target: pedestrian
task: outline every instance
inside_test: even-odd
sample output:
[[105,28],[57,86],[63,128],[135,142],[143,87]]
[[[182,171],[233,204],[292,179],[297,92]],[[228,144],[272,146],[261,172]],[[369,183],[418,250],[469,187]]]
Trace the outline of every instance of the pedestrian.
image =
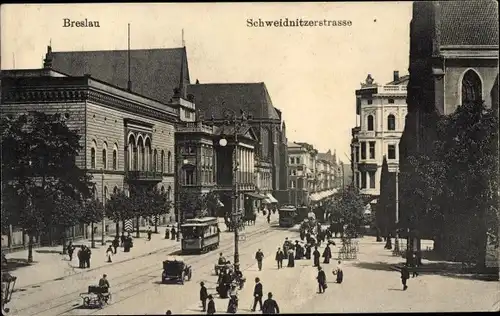
[[282,252],[281,248],[278,248],[277,252],[276,253],[275,259],[277,262],[278,269],[282,268],[283,260],[285,256],[283,250]]
[[106,262],[110,263],[112,262],[111,258],[113,254],[113,249],[111,245],[109,245],[107,251],[106,250],[106,255],[108,259],[108,261]]
[[84,261],[83,244],[78,251],[77,254],[78,259],[79,263],[79,268],[84,268]]
[[262,305],[263,287],[261,283],[259,278],[255,278],[255,283],[254,291],[253,296],[254,294],[254,301],[253,306],[251,311],[254,312],[257,305],[258,302],[261,310],[262,310]]
[[294,257],[294,253],[292,249],[291,248],[288,252],[288,262],[287,267],[294,267],[294,263],[295,261]]
[[152,232],[151,227],[148,227],[147,233],[148,239],[149,242],[151,240]]
[[321,256],[317,246],[315,246],[315,249],[313,253],[313,266],[318,267],[320,264],[320,256]]
[[257,261],[259,271],[263,270],[262,269],[262,263],[264,256],[264,255],[260,248],[256,253],[255,258]]
[[171,227],[167,226],[165,232],[165,239],[168,239],[166,240],[170,239],[170,228]]
[[119,237],[117,236],[116,235],[113,241],[112,240],[112,245],[114,250],[114,254],[117,254],[117,248],[118,248],[120,244]]
[[85,260],[86,268],[90,268],[90,264],[91,254],[92,253],[90,248],[85,246],[84,250],[85,254]]
[[407,267],[406,264],[404,264],[401,269],[401,278],[403,287],[403,291],[404,291],[408,288],[407,284],[407,280],[408,280],[410,276],[409,277],[409,272]]
[[343,271],[341,263],[341,261],[338,261],[338,264],[336,268],[333,272],[334,275],[336,275],[336,283],[341,284],[343,280]]
[[267,221],[269,225],[270,222],[271,212],[269,211],[267,217]]
[[412,259],[413,264],[412,269],[413,272],[412,276],[413,278],[418,276],[419,275],[417,271],[418,265],[418,259],[415,252],[414,254],[413,252]]
[[273,296],[272,292],[269,292],[268,295],[268,299],[265,300],[263,304],[262,313],[265,314],[279,314],[279,307],[276,301],[272,298]]
[[319,288],[319,292],[317,293],[324,293],[327,287],[326,280],[326,275],[322,268],[319,265],[318,267],[318,271],[317,280]]
[[332,257],[331,248],[330,250],[329,244],[327,244],[323,252],[324,262],[325,264],[329,264],[330,260]]
[[176,238],[176,230],[174,226],[172,226],[171,233],[171,240],[175,240]]
[[167,310],[166,315],[172,315],[172,312],[169,310]]
[[206,310],[206,302],[208,298],[207,288],[205,286],[204,282],[201,282],[200,285],[201,286],[200,291],[200,298],[202,305],[202,311],[205,312]]
[[207,314],[211,315],[216,313],[215,303],[213,299],[213,296],[210,294],[208,297],[209,302],[208,303],[207,310]]
[[120,237],[121,244],[119,245],[122,247],[124,247],[125,241],[126,239],[125,234],[123,231]]
[[73,255],[75,248],[72,243],[72,241],[70,241],[67,247],[67,251],[69,256],[69,261],[72,261]]
[[286,237],[283,245],[283,249],[284,253],[286,253],[287,255],[289,248],[289,242],[288,237]]

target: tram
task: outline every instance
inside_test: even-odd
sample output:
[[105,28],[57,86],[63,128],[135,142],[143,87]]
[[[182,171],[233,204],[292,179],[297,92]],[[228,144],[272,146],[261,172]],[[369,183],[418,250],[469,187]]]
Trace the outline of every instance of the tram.
[[201,218],[187,219],[184,224],[181,225],[181,229],[182,241],[181,250],[183,254],[198,253],[204,253],[218,248],[220,240],[220,231],[218,225],[218,219],[214,217],[205,217]]
[[282,227],[293,227],[295,223],[295,218],[297,215],[297,211],[296,207],[292,206],[284,206],[279,209],[279,226]]

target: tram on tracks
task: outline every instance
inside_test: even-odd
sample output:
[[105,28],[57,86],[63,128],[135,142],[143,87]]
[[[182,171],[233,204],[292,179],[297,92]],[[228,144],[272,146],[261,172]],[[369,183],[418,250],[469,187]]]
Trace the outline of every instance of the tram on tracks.
[[204,217],[202,218],[187,219],[181,226],[182,241],[181,250],[183,254],[204,253],[218,248],[220,240],[220,231],[218,225],[218,219],[215,217]]

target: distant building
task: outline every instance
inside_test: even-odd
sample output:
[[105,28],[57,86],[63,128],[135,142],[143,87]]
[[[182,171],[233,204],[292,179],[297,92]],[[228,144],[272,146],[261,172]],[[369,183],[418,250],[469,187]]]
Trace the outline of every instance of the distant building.
[[398,151],[399,141],[404,128],[405,117],[407,112],[406,105],[406,86],[410,76],[399,77],[399,71],[394,71],[392,81],[384,85],[377,85],[369,74],[356,93],[357,106],[356,113],[359,117],[359,124],[352,129],[351,154],[352,168],[354,184],[359,188],[361,193],[376,198],[380,193],[380,182],[383,157],[387,157],[390,171],[397,171],[399,158]]

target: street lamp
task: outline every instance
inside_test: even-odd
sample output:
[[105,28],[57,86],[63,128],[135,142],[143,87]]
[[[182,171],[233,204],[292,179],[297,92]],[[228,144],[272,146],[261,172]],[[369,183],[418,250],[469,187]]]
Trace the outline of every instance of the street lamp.
[[[177,225],[177,236],[176,240],[179,242],[181,239],[181,216],[182,216],[180,204],[180,187],[178,184],[178,189],[177,210],[178,214]],[[182,160],[183,166],[184,166],[190,162],[186,159]],[[175,182],[179,183],[179,179]]]
[[[224,109],[224,119],[223,124],[226,126],[234,126],[233,136],[234,144],[232,159],[233,164],[232,173],[232,212],[231,216],[234,233],[234,264],[235,268],[239,268],[239,230],[241,223],[242,212],[238,206],[240,192],[239,191],[239,185],[237,177],[239,165],[237,152],[238,146],[238,130],[243,126],[252,118],[242,110],[240,110],[240,114],[238,116],[235,111],[231,109]],[[228,143],[227,139],[222,136],[218,143],[222,147],[226,147]]]
[[105,201],[106,199],[104,189],[104,170],[105,169],[101,168],[101,190],[102,196],[103,210],[102,227],[101,226],[102,233],[101,231],[102,236],[102,240],[101,245],[106,245],[105,236]]
[[1,274],[1,310],[4,314],[9,312],[9,308],[6,308],[5,305],[9,302],[10,302],[14,288],[17,278],[18,277],[13,276],[7,272],[5,272]]

